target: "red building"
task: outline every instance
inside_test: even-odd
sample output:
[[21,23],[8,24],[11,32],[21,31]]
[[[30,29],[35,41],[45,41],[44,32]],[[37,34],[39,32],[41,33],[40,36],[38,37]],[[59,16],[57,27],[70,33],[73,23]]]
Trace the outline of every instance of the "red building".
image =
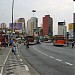
[[43,17],[43,35],[46,36],[47,35],[51,35],[52,37],[53,33],[53,19],[49,16],[51,15],[45,15],[45,17]]

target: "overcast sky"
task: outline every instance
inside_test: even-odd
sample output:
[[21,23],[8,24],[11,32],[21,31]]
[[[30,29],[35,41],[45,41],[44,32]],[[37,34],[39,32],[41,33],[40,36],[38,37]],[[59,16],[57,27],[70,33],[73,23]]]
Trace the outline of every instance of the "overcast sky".
[[[74,8],[74,4],[73,0],[14,0],[14,21],[17,19],[22,17],[25,18],[26,21],[32,17],[33,15],[32,10],[34,10],[32,9],[36,10],[36,14],[35,12],[34,16],[38,18],[39,22],[38,25],[39,23],[39,27],[41,25],[42,21],[42,17],[45,17],[43,16],[49,14],[53,19],[53,21],[54,31],[58,31],[57,30],[58,21],[64,21],[65,20],[66,21],[66,25],[68,25],[68,24],[73,22],[73,16]],[[12,22],[11,16],[12,17],[11,15],[12,9],[11,10],[12,6],[12,0],[0,0],[0,23],[4,23],[9,24],[11,22]]]

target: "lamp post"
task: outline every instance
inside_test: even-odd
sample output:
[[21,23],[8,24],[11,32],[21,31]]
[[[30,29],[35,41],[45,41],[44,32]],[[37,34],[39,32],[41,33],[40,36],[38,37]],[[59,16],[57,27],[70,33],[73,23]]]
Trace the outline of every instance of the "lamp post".
[[14,26],[13,25],[14,25],[13,22],[13,12],[14,4],[14,0],[12,1],[12,34],[13,32],[14,27],[13,29]]

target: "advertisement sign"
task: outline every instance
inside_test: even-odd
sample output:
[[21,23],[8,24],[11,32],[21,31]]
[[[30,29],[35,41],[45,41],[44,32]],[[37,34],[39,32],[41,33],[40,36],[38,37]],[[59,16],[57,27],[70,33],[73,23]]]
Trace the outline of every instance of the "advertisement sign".
[[69,39],[73,38],[73,33],[74,35],[73,28],[74,30],[73,24],[74,23],[70,23],[68,27],[69,31]]
[[9,25],[9,29],[11,29],[22,30],[22,23],[12,23],[14,24],[10,23]]
[[69,24],[69,30],[73,30],[73,24]]
[[65,25],[65,22],[58,22],[58,25]]
[[73,37],[73,30],[69,30],[69,37]]

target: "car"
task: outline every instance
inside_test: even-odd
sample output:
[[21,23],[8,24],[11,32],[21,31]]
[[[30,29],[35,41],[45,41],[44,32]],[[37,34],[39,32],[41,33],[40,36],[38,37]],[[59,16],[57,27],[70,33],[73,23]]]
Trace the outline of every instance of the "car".
[[46,43],[51,43],[53,41],[47,38],[45,38],[44,41]]

